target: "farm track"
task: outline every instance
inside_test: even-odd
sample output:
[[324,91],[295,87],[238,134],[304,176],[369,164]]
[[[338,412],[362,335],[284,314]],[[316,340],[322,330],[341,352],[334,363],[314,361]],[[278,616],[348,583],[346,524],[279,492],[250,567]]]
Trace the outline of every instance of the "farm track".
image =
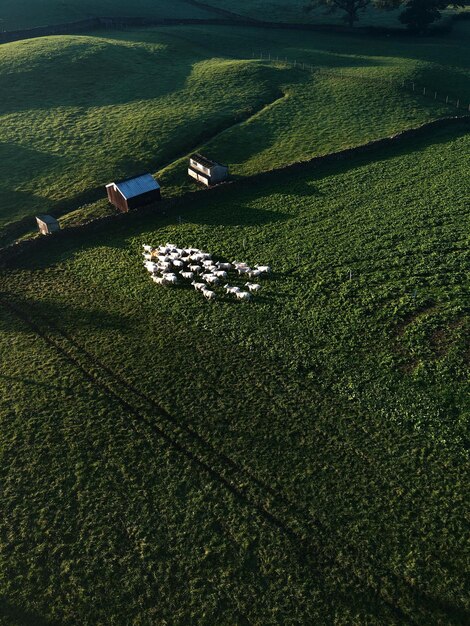
[[[144,393],[140,391],[104,364],[66,333],[40,315],[34,319],[17,304],[2,298],[2,304],[54,350],[81,372],[87,380],[114,402],[119,403],[134,419],[130,422],[136,434],[142,436],[153,453],[152,434],[156,436],[185,457],[213,480],[228,490],[236,499],[252,509],[262,518],[282,532],[296,546],[298,559],[316,571],[336,564],[348,569],[359,584],[373,596],[368,600],[375,605],[379,603],[401,624],[407,623],[411,624],[428,623],[436,608],[455,611],[457,607],[449,607],[433,600],[429,604],[426,596],[389,572],[382,576],[363,566],[363,558],[352,545],[339,545],[331,540],[331,533],[319,520],[313,519],[311,514],[255,477],[252,473],[215,448],[187,424],[183,424]],[[116,387],[133,395],[132,400],[116,391]],[[327,553],[328,559],[320,558],[320,552]],[[425,620],[416,622],[415,615]],[[165,422],[156,421],[156,416]]]

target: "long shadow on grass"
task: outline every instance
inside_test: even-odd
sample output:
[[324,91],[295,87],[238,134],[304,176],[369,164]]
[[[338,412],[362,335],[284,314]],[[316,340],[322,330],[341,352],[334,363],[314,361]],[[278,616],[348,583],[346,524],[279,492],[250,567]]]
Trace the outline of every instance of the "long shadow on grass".
[[[15,294],[4,292],[0,292],[0,300],[4,299],[16,304],[33,314],[38,314],[51,321],[67,319],[68,323],[72,326],[83,328],[91,328],[95,327],[104,330],[119,329],[125,331],[128,326],[127,320],[122,316],[96,309],[82,309],[68,305],[54,302],[50,300],[39,301],[28,298],[19,297]],[[2,306],[0,302],[1,319],[3,330],[16,333],[21,332],[27,332],[28,328],[7,308]]]
[[10,624],[14,625],[29,626],[54,626],[58,625],[58,622],[54,622],[46,619],[33,612],[14,605],[9,602],[4,598],[0,598],[0,616],[8,619]]

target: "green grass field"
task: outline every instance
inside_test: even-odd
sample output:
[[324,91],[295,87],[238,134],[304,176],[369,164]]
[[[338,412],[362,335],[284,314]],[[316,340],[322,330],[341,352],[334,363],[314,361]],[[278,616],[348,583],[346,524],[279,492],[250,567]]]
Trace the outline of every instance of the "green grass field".
[[[448,107],[400,88],[402,80],[412,80],[452,96],[450,101],[470,99],[468,76],[468,47],[464,38],[469,28],[462,24],[450,38],[416,42],[401,40],[376,40],[286,31],[280,32],[239,28],[186,27],[44,38],[3,45],[0,49],[0,82],[4,96],[0,104],[0,226],[40,212],[67,213],[100,197],[103,184],[146,170],[161,174],[165,195],[177,194],[188,187],[181,157],[201,146],[230,167],[235,175],[251,174],[386,135],[455,112],[455,105]],[[251,58],[260,51],[293,61],[298,60],[315,66],[314,73]],[[107,209],[104,201],[96,210],[93,206],[78,213],[78,219]]]
[[[46,251],[26,254],[2,272],[1,386],[2,507],[0,557],[3,624],[273,624],[466,624],[469,607],[464,571],[468,555],[465,538],[468,390],[468,228],[467,128],[463,126],[345,162],[279,174],[178,200],[170,216],[129,215],[103,233],[50,242]],[[141,244],[167,242],[207,248],[220,258],[272,264],[274,272],[257,300],[246,306],[225,298],[207,304],[190,289],[155,287],[141,266]]]

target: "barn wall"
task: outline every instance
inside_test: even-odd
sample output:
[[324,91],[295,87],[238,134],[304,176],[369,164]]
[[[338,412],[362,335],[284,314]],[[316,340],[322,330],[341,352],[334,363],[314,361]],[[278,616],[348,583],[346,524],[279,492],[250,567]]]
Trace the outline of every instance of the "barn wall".
[[123,212],[128,212],[129,208],[127,200],[113,187],[107,187],[107,192],[110,203]]
[[161,200],[161,194],[159,189],[157,190],[153,190],[140,195],[134,198],[129,199],[127,202],[129,209],[132,209],[147,205],[157,201]]

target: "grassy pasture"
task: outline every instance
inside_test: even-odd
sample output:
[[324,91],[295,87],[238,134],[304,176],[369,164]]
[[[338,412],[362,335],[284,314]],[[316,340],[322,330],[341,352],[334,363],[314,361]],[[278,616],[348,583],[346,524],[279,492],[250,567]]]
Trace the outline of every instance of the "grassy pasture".
[[[148,169],[162,175],[166,194],[180,193],[187,183],[179,158],[201,145],[230,166],[235,174],[245,175],[366,141],[455,111],[450,108],[399,90],[398,86],[403,79],[412,79],[464,99],[470,96],[468,89],[468,47],[460,36],[431,42],[383,41],[320,34],[281,32],[236,28],[182,27],[84,36],[54,37],[13,43],[0,47],[0,83],[3,96],[0,105],[0,222],[1,226],[41,211],[73,210],[95,198],[99,185]],[[254,36],[257,48],[292,60],[299,59],[321,70],[341,71],[341,77],[308,72],[252,59]],[[107,210],[105,201],[98,210]]]
[[[1,274],[2,296],[37,326],[3,308],[0,340],[4,365],[1,394],[2,499],[1,585],[5,611],[34,620],[91,623],[297,624],[301,623],[464,624],[469,607],[463,575],[466,559],[464,519],[466,501],[468,324],[468,221],[466,162],[470,140],[463,130],[441,131],[406,148],[388,148],[350,162],[270,176],[255,184],[232,186],[179,201],[180,225],[171,218],[131,216],[102,235],[80,237],[74,242],[51,242],[47,253],[25,257]],[[207,248],[222,258],[272,264],[275,271],[258,300],[247,307],[224,298],[210,305],[187,289],[164,290],[153,285],[140,264],[141,243],[168,241]],[[170,447],[158,436],[157,427],[174,440]]]

